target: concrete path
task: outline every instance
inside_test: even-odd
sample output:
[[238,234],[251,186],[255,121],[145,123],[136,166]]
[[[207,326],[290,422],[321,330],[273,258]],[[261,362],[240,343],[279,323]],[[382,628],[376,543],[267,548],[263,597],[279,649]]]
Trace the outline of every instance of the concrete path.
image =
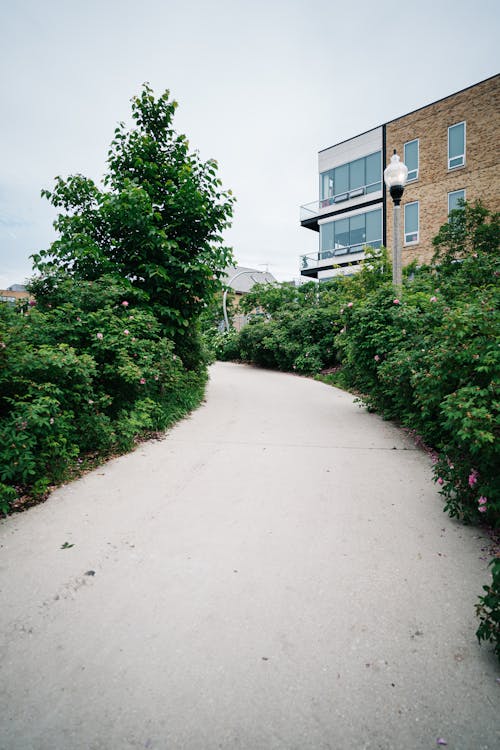
[[160,441],[141,445],[134,454],[115,460],[75,483],[60,489],[43,505],[0,523],[0,749],[5,750],[222,750],[432,749],[442,737],[450,750],[495,750],[500,747],[500,669],[490,650],[476,646],[474,604],[487,577],[481,533],[448,520],[431,478],[430,462],[398,429],[354,405],[350,395],[307,379],[229,364],[214,365],[206,404]]

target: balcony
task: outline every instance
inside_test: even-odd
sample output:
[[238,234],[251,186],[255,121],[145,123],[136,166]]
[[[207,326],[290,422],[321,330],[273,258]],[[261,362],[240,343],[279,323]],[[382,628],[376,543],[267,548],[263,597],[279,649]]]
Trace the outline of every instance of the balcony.
[[379,181],[349,191],[330,196],[326,198],[305,204],[300,207],[300,221],[302,226],[319,231],[318,219],[330,216],[346,208],[353,208],[359,205],[368,205],[379,201],[382,197],[382,183]]
[[[338,267],[338,274],[344,273],[341,269],[353,265],[359,265],[365,257],[364,251],[368,246],[366,243],[349,246],[342,246],[335,249],[309,253],[304,255],[300,256],[300,275],[317,278],[319,271],[333,269]],[[375,248],[381,247],[382,242],[380,240],[370,242],[369,246]]]

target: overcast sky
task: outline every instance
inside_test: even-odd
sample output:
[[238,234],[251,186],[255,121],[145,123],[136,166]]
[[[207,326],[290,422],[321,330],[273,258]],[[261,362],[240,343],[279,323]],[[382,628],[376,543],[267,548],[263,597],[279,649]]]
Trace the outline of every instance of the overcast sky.
[[500,3],[489,0],[422,0],[418,2],[309,0],[43,0],[0,0],[0,287],[22,282],[31,272],[30,254],[47,247],[54,238],[52,210],[39,190],[52,187],[54,176],[81,173],[99,182],[104,173],[107,150],[117,121],[130,121],[130,100],[147,80],[158,95],[168,88],[179,104],[175,119],[176,130],[186,134],[203,159],[216,158],[224,186],[237,196],[233,225],[226,238],[241,265],[258,267],[265,263],[280,281],[299,276],[299,254],[317,249],[317,233],[299,227],[299,205],[318,199],[317,151],[477,82],[499,72]]

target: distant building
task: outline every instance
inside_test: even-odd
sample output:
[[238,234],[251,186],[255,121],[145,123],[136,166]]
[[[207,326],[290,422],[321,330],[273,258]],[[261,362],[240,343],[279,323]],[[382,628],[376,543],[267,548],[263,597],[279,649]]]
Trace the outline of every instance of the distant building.
[[392,201],[383,183],[383,171],[395,149],[408,168],[408,180],[402,200],[403,266],[414,260],[428,262],[433,254],[432,239],[460,199],[472,202],[479,198],[492,212],[500,209],[499,145],[500,141],[500,74],[490,78],[345,141],[319,152],[319,200],[301,207],[301,225],[319,233],[319,251],[300,256],[301,276],[324,280],[340,275],[349,275],[359,270],[366,247],[392,246]]
[[30,300],[30,295],[25,286],[20,284],[13,284],[5,290],[0,289],[0,302],[5,302],[11,304],[15,304],[21,300]]
[[224,275],[221,280],[224,285],[229,285],[238,296],[247,292],[257,283],[277,283],[276,278],[270,273],[257,270],[249,267],[239,266],[227,267],[224,271]]
[[278,280],[270,273],[243,266],[237,266],[235,267],[227,267],[221,280],[224,285],[229,287],[233,292],[235,296],[233,308],[231,315],[233,325],[236,330],[240,330],[247,323],[250,316],[244,315],[237,311],[242,296],[250,291],[255,284],[264,284],[262,283],[276,284]]

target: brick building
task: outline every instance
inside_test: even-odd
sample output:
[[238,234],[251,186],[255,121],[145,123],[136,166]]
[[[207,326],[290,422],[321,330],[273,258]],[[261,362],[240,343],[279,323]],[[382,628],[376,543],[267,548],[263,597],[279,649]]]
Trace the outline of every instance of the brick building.
[[384,124],[374,129],[319,152],[319,200],[301,207],[301,225],[319,233],[319,252],[301,256],[301,275],[324,280],[340,274],[351,274],[359,269],[367,245],[392,247],[392,201],[383,184],[383,170],[395,148],[409,169],[408,180],[402,200],[403,266],[415,259],[427,263],[433,255],[432,240],[460,198],[470,201],[480,199],[487,208],[496,211],[500,209],[499,145],[500,141],[500,74]]
[[4,290],[0,288],[0,302],[5,302],[14,305],[18,302],[28,300],[30,299],[30,295],[25,286],[20,284],[14,284]]

